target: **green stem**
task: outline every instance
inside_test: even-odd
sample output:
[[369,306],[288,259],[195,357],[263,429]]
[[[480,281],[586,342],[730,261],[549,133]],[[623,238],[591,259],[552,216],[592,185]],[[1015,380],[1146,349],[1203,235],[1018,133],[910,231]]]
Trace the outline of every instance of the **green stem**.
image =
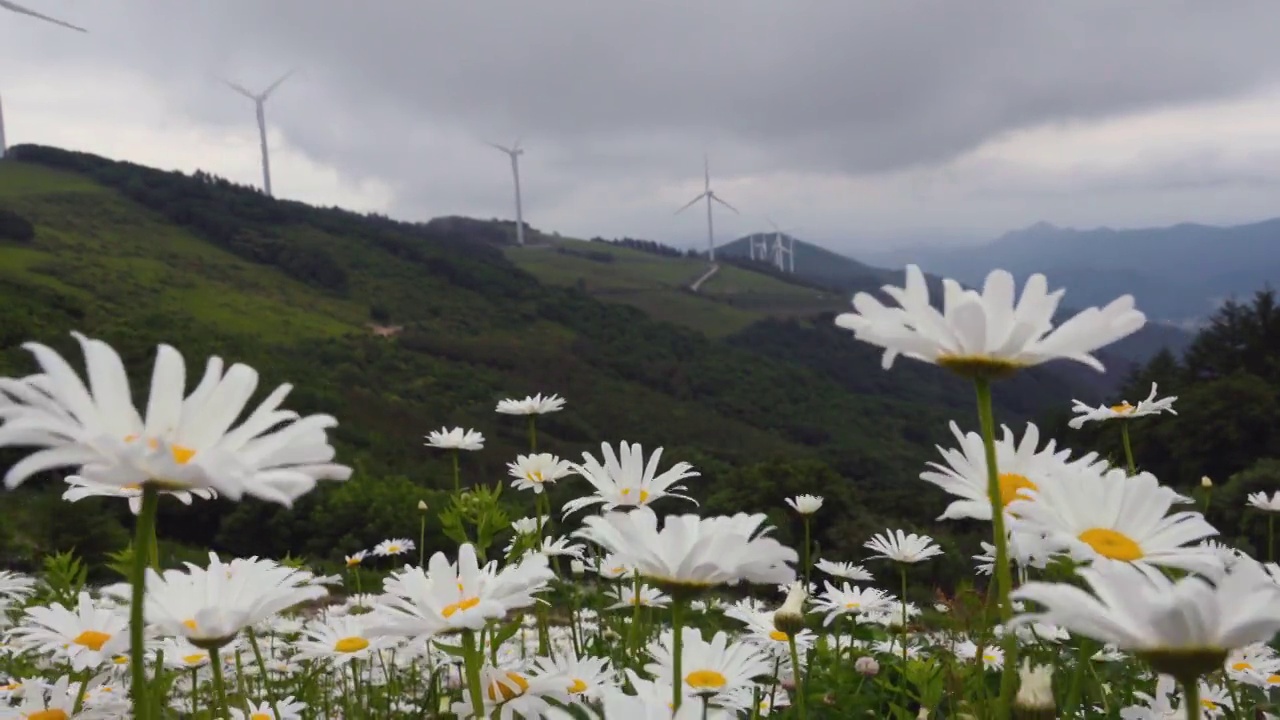
[[901,583],[902,624],[901,635],[902,673],[905,678],[907,668],[908,658],[907,648],[908,630],[907,579],[906,563],[899,563]]
[[1274,562],[1274,541],[1275,513],[1269,511],[1268,516],[1268,562]]
[[807,719],[806,696],[805,688],[802,677],[797,645],[794,633],[788,633],[788,639],[790,655],[793,667],[793,679],[795,687],[795,694],[798,713],[798,717],[802,720]]
[[481,665],[483,661],[483,649],[476,646],[476,636],[473,630],[464,630],[462,634],[464,657],[464,666],[474,717],[483,719],[484,705],[483,690],[481,686]]
[[262,686],[276,718],[282,717],[277,703],[275,692],[274,693],[266,665],[257,640],[256,633],[251,625],[247,631],[255,661],[262,678]]
[[147,686],[144,639],[145,619],[144,613],[146,574],[148,566],[150,541],[154,537],[156,513],[159,499],[159,490],[153,483],[143,483],[142,504],[136,522],[131,581],[132,585],[130,612],[130,667],[132,683],[131,689],[133,716],[136,720],[148,720],[150,707],[147,702]]
[[1123,448],[1125,453],[1129,475],[1132,476],[1137,474],[1136,466],[1130,440],[1129,424],[1127,420],[1120,420]]
[[803,515],[804,533],[804,569],[805,591],[808,593],[811,573],[810,551],[811,543],[811,536],[810,515]]
[[683,647],[682,620],[683,600],[678,597],[673,596],[671,606],[673,639],[672,703],[673,715],[680,709],[683,698]]
[[1080,701],[1084,674],[1091,661],[1092,656],[1091,641],[1081,637],[1077,652],[1077,660],[1076,664],[1063,708],[1065,717],[1072,717]]
[[84,701],[87,691],[87,687],[92,675],[92,671],[86,671],[80,681],[80,685],[76,699],[73,708],[73,714],[78,714],[83,708]]
[[452,459],[453,477],[455,494],[460,492],[460,473],[459,450],[455,448],[451,451]]
[[1200,720],[1202,717],[1202,711],[1200,697],[1199,678],[1193,678],[1189,681],[1182,681],[1184,696],[1184,712],[1187,720]]
[[993,542],[995,546],[994,572],[997,582],[999,617],[1006,630],[1003,637],[1004,657],[1001,684],[1001,693],[997,711],[997,718],[1008,718],[1017,683],[1018,646],[1015,634],[1008,631],[1008,624],[1012,617],[1012,609],[1009,598],[1012,587],[1012,578],[1008,560],[1007,537],[995,447],[995,425],[990,380],[980,376],[974,381],[985,453],[988,478],[988,496],[992,508]]
[[[149,564],[158,574],[161,570],[160,565],[157,534],[158,535],[156,524],[153,519],[149,542]],[[158,497],[157,499],[157,513],[158,511]]]
[[636,648],[640,621],[641,604],[640,601],[640,592],[641,582],[639,573],[633,574],[631,601],[633,605],[633,612],[632,621],[628,629],[627,647],[629,652]]
[[532,414],[528,416],[529,438],[531,454],[537,454],[537,444],[536,415]]
[[419,552],[419,568],[424,567],[425,537],[426,517],[426,513],[422,511],[420,522],[420,537],[418,546]]
[[219,648],[212,648],[209,651],[213,676],[213,686],[215,698],[214,705],[214,717],[220,717],[225,716],[227,707],[224,681],[222,665]]

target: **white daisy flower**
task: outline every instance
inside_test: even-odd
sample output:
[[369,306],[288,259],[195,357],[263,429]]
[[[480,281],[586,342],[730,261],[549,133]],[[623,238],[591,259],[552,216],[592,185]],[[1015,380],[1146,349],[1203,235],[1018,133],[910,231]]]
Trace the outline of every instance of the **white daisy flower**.
[[10,633],[11,643],[41,653],[45,653],[60,662],[68,662],[74,671],[93,670],[111,662],[114,656],[129,653],[128,616],[113,605],[94,601],[88,592],[80,592],[76,608],[69,609],[56,602],[47,606],[35,606],[27,608],[18,624]]
[[693,500],[674,491],[685,491],[684,486],[676,484],[683,480],[700,476],[688,463],[679,462],[659,475],[658,470],[663,448],[655,449],[646,464],[640,443],[629,444],[623,440],[616,455],[609,443],[602,443],[603,464],[588,453],[583,453],[584,462],[580,465],[573,465],[572,470],[583,477],[595,487],[595,494],[567,502],[564,506],[564,516],[598,503],[606,511],[622,507],[645,507],[663,497],[669,496]]
[[32,577],[6,570],[0,570],[0,604],[23,600],[35,593],[36,580]]
[[234,720],[302,720],[304,711],[307,707],[307,703],[298,701],[291,695],[276,702],[275,707],[279,709],[279,715],[276,715],[271,702],[267,701],[255,704],[252,700],[245,700],[246,706],[245,711],[235,707],[229,708]]
[[502,720],[513,720],[517,718],[539,718],[552,708],[547,699],[562,703],[570,702],[566,678],[558,674],[533,675],[523,670],[506,668],[497,668],[487,664],[480,670],[484,707],[477,712],[473,712],[470,692],[462,693],[462,701],[453,703],[452,711],[459,718],[475,717],[488,718],[496,716]]
[[837,316],[836,325],[853,331],[857,339],[884,348],[883,366],[888,369],[899,354],[966,374],[998,375],[1057,359],[1072,359],[1104,372],[1105,368],[1091,353],[1142,328],[1146,317],[1135,309],[1132,295],[1124,295],[1103,308],[1090,307],[1054,329],[1052,319],[1065,290],[1049,292],[1046,278],[1040,274],[1030,276],[1016,305],[1014,276],[1003,270],[994,270],[987,276],[982,293],[964,289],[955,280],[943,279],[944,294],[941,312],[931,305],[925,276],[916,265],[907,265],[904,288],[885,285],[883,289],[898,305],[887,306],[870,294],[861,291],[853,298],[854,312]]
[[458,427],[453,428],[443,427],[439,430],[430,432],[427,437],[426,446],[443,449],[475,451],[483,449],[485,440],[484,435],[475,430]]
[[1174,396],[1157,399],[1157,384],[1153,383],[1148,397],[1135,406],[1125,401],[1110,406],[1102,405],[1095,408],[1077,400],[1073,400],[1072,412],[1077,415],[1068,422],[1069,426],[1074,429],[1080,429],[1086,422],[1119,419],[1124,420],[1165,413],[1177,415],[1172,406],[1178,397]]
[[[1005,507],[1031,490],[1044,478],[1067,470],[1081,468],[1100,472],[1107,470],[1107,463],[1097,459],[1096,453],[1090,453],[1070,462],[1070,450],[1055,451],[1055,441],[1051,439],[1040,449],[1040,435],[1036,425],[1029,422],[1020,444],[1007,426],[1002,426],[1003,435],[995,444],[1001,501]],[[954,421],[949,425],[960,449],[938,449],[946,463],[928,462],[930,469],[920,473],[920,478],[959,498],[950,504],[938,519],[965,519],[992,520],[992,513],[988,490],[988,474],[983,438],[976,432],[963,433]]]
[[816,611],[825,614],[824,626],[828,626],[841,616],[848,614],[854,615],[856,619],[864,615],[877,612],[897,602],[895,598],[880,589],[855,587],[846,582],[838,588],[826,581],[824,591],[813,598]]
[[[721,707],[740,707],[741,699],[735,696],[742,688],[751,689],[755,677],[772,674],[772,665],[754,644],[743,642],[731,642],[725,632],[717,632],[708,643],[699,629],[684,627],[682,631],[681,672],[684,691],[690,695],[708,697],[710,702]],[[654,660],[643,668],[659,683],[669,686],[674,682],[674,632],[668,629],[654,642],[649,645],[649,652]],[[701,705],[700,699],[693,704]]]
[[354,568],[359,567],[370,554],[368,550],[360,550],[353,554],[344,556],[345,564],[347,568]]
[[[993,644],[982,647],[982,662],[985,670],[1000,670],[1003,666],[1004,658],[1002,648]],[[965,640],[955,645],[953,652],[956,657],[962,660],[971,661],[977,661],[978,646],[970,640]]]
[[642,583],[637,590],[634,583],[626,583],[621,588],[615,587],[609,588],[604,591],[605,598],[614,602],[610,605],[605,607],[605,610],[613,610],[634,607],[638,605],[644,607],[668,607],[671,598],[656,588]]
[[1250,493],[1247,498],[1247,503],[1254,508],[1268,512],[1276,513],[1280,513],[1280,491],[1278,491],[1269,499],[1265,492],[1260,492]]
[[538,676],[557,676],[568,680],[566,691],[577,704],[585,700],[596,700],[608,693],[616,691],[619,686],[617,675],[612,669],[608,658],[586,657],[576,657],[571,648],[568,652],[558,653],[552,657],[536,657],[533,662],[533,669]]
[[1074,634],[1086,636],[1144,656],[1159,671],[1168,673],[1167,662],[1204,661],[1203,674],[1219,669],[1231,650],[1270,640],[1280,628],[1280,589],[1253,566],[1242,564],[1236,572],[1226,574],[1214,585],[1204,578],[1192,575],[1173,581],[1158,573],[1149,573],[1125,562],[1100,561],[1076,571],[1094,593],[1066,583],[1028,582],[1013,592],[1011,599],[1041,604],[1042,610],[1017,616],[1013,623],[1046,622],[1060,626]]
[[907,534],[900,530],[887,530],[882,534],[877,534],[863,546],[876,552],[870,559],[882,558],[902,563],[917,563],[944,553],[939,547],[933,544],[932,538],[926,535]]
[[1154,476],[1145,472],[1131,477],[1122,469],[1113,469],[1102,475],[1089,472],[1080,472],[1043,482],[1031,494],[1032,498],[1015,500],[1008,509],[1013,516],[1011,530],[1033,536],[1043,535],[1050,547],[1067,552],[1079,563],[1104,558],[1133,563],[1153,572],[1153,566],[1168,566],[1205,574],[1221,572],[1222,562],[1212,549],[1190,545],[1217,532],[1199,512],[1185,511],[1170,514],[1175,493],[1159,484]]
[[574,472],[572,464],[548,453],[540,453],[531,455],[519,455],[516,461],[508,464],[508,474],[517,479],[510,484],[514,488],[520,490],[533,490],[535,494],[543,492],[547,483],[552,483]]
[[800,495],[793,498],[789,498],[785,501],[793,510],[802,515],[811,515],[817,512],[823,506],[823,499],[821,496],[809,495]]
[[553,394],[545,397],[540,393],[534,396],[529,396],[523,399],[505,399],[499,402],[496,407],[496,412],[503,414],[518,415],[537,415],[546,414],[562,410],[565,404],[565,400],[557,395]]
[[331,462],[335,454],[325,434],[337,421],[325,414],[299,418],[297,413],[278,409],[292,387],[284,384],[271,393],[240,425],[233,427],[259,383],[257,371],[238,363],[224,373],[221,358],[209,358],[204,376],[192,393],[184,398],[186,366],[178,351],[167,345],[159,345],[145,417],[134,407],[127,375],[119,355],[106,343],[73,333],[85,353],[89,388],[60,354],[37,342],[23,345],[34,354],[44,374],[6,383],[3,389],[15,402],[0,407],[0,448],[18,445],[42,448],[11,466],[4,482],[11,489],[36,473],[63,467],[79,468],[77,474],[90,481],[130,488],[152,480],[172,490],[211,489],[237,502],[245,494],[287,505],[313,488],[319,479],[346,480],[352,469]]
[[873,575],[862,566],[844,562],[837,562],[820,559],[813,566],[818,570],[833,577],[856,582],[870,582],[874,581]]
[[645,509],[637,509],[628,513],[616,512],[585,518],[584,527],[574,534],[594,542],[620,558],[623,564],[636,570],[641,576],[661,584],[700,587],[706,587],[743,582],[772,584],[793,581],[796,573],[788,564],[797,562],[798,553],[766,535],[771,529],[759,530],[766,518],[765,514],[748,515],[743,513],[728,517],[701,518],[694,515],[667,515],[662,530],[657,529],[657,516]]
[[[140,513],[142,505],[142,490],[140,486],[123,487],[107,483],[97,482],[75,475],[66,477],[65,482],[70,486],[62,495],[62,499],[69,502],[75,502],[90,497],[105,497],[126,498],[131,512],[135,515]],[[208,501],[218,496],[215,490],[208,488],[194,488],[189,490],[167,489],[161,488],[161,495],[172,497],[185,505],[190,505],[194,496]]]
[[328,661],[337,666],[342,666],[354,660],[362,660],[395,643],[391,639],[369,632],[367,615],[350,615],[322,621],[312,621],[304,628],[302,637],[292,644],[297,652],[295,659],[299,661]]
[[375,546],[372,551],[374,555],[381,557],[391,557],[403,554],[411,551],[416,548],[414,541],[406,538],[394,538],[382,541]]

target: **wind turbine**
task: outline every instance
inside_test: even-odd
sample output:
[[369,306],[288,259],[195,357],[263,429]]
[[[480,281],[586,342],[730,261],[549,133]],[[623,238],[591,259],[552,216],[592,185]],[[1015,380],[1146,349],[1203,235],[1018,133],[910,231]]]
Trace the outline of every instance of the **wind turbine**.
[[[0,8],[6,9],[16,13],[30,16],[41,20],[84,33],[88,33],[86,29],[42,14],[8,0],[0,0]],[[0,159],[5,158],[7,146],[5,139],[3,117],[3,109],[0,105]]]
[[510,158],[513,173],[516,211],[516,241],[518,246],[524,246],[524,228],[522,216],[522,205],[518,158],[525,151],[519,146],[519,142],[517,138],[509,148],[491,142],[487,144],[507,154]]
[[771,219],[765,218],[774,229],[774,244],[772,249],[768,254],[772,256],[770,259],[780,271],[794,273],[794,258],[795,238],[794,234],[799,228],[794,228],[783,230]]
[[715,250],[712,205],[713,201],[719,203],[732,211],[736,214],[740,214],[738,210],[718,196],[711,188],[709,174],[709,160],[704,153],[704,176],[705,180],[704,191],[692,199],[689,203],[677,210],[675,214],[680,213],[704,199],[706,199],[709,260],[713,264],[715,260]]
[[264,105],[269,96],[286,80],[297,71],[293,69],[283,75],[259,94],[254,94],[242,86],[227,80],[223,80],[227,85],[237,92],[254,101],[256,109],[256,114],[260,135],[264,191],[267,196],[272,196],[269,155]]

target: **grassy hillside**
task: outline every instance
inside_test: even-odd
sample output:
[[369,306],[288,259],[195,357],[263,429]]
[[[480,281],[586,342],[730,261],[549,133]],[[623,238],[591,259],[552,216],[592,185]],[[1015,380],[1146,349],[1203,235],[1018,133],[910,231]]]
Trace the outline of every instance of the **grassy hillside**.
[[705,259],[663,256],[605,243],[560,239],[537,245],[506,248],[507,256],[518,266],[536,276],[543,283],[575,287],[603,301],[623,303],[640,309],[655,319],[672,322],[718,338],[734,333],[763,318],[810,315],[847,307],[847,299],[839,294],[817,290],[732,265],[724,265],[694,293],[688,287],[709,269]]
[[[336,436],[342,458],[358,467],[355,481],[312,493],[292,513],[251,502],[166,508],[164,536],[243,553],[301,552],[331,557],[393,534],[417,533],[417,500],[450,483],[447,459],[422,448],[422,434],[445,423],[476,427],[489,438],[486,450],[463,458],[467,477],[492,483],[526,442],[522,424],[492,413],[496,399],[541,391],[565,394],[569,409],[546,419],[539,433],[546,448],[569,458],[622,438],[668,448],[668,457],[690,460],[704,473],[692,490],[708,510],[762,509],[776,513],[784,535],[793,531],[780,499],[796,492],[821,492],[835,509],[820,538],[829,547],[849,546],[883,523],[925,521],[916,474],[954,415],[971,426],[970,391],[964,384],[921,366],[882,373],[875,353],[850,341],[807,364],[788,359],[770,345],[768,326],[752,321],[775,313],[734,303],[764,294],[807,302],[813,291],[728,266],[695,297],[678,289],[698,271],[697,262],[637,270],[647,259],[612,247],[620,259],[606,264],[549,250],[512,250],[478,238],[457,223],[414,224],[279,201],[205,175],[190,177],[48,148],[23,146],[0,165],[0,208],[30,221],[37,229],[31,241],[0,241],[0,372],[26,374],[33,365],[17,344],[34,337],[77,357],[67,332],[76,328],[106,339],[123,353],[140,389],[158,341],[174,343],[194,366],[210,353],[246,362],[261,370],[264,387],[294,381],[293,408],[334,413],[343,422]],[[108,524],[60,524],[59,484],[51,478],[8,498],[0,513],[0,557],[22,558],[71,545],[89,553],[118,547],[122,507],[105,504]],[[644,308],[655,316],[703,326],[716,339],[608,299],[607,287],[652,287],[657,276],[673,305],[664,317],[661,303]],[[1024,392],[1011,385],[1000,405],[1005,418],[1012,417]],[[858,376],[876,376],[874,386],[849,382]]]

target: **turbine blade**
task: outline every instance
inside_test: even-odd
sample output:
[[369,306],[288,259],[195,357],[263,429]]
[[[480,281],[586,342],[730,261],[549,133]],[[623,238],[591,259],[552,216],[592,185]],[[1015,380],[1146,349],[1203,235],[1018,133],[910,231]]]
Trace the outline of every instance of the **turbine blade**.
[[0,0],[0,8],[4,8],[17,13],[26,15],[70,29],[85,33],[89,32],[86,29],[72,24],[37,12],[17,4],[8,0]]
[[775,231],[780,233],[782,232],[777,224],[770,218],[767,215],[765,218],[769,225],[773,227]]
[[673,214],[678,214],[691,207],[700,201],[707,197],[708,193],[704,192],[699,194],[686,204],[679,209]]
[[710,189],[709,168],[709,156],[704,152],[704,175],[705,187],[708,191]]
[[263,100],[267,99],[273,91],[294,74],[297,70],[297,67],[288,71],[263,91],[260,96]]
[[224,79],[223,82],[235,91],[250,99],[257,101],[258,97],[242,86],[229,80]]
[[713,193],[708,193],[711,198],[715,201],[723,205],[737,214],[741,214],[737,209]]
[[513,154],[513,150],[509,148],[503,146],[492,142],[486,142],[486,144],[505,153],[509,155]]

